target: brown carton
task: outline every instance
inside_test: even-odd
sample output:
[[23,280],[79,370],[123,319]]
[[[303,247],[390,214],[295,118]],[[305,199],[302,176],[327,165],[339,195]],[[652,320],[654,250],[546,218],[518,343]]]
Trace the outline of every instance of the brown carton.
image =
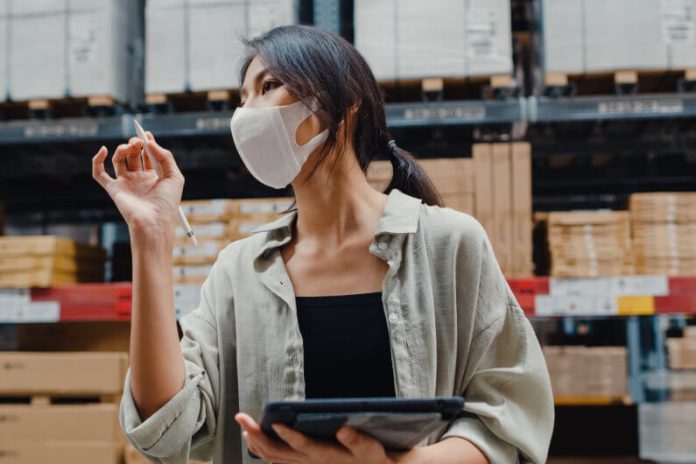
[[532,174],[531,147],[529,143],[523,142],[512,143],[511,161],[512,165],[512,203],[513,225],[513,256],[512,275],[516,277],[525,277],[533,275],[532,240]]
[[0,458],[3,464],[105,464],[121,464],[123,453],[123,448],[121,444],[117,444],[105,442],[40,442],[31,441],[27,442],[18,442],[7,445],[0,445]]
[[491,144],[474,144],[472,148],[472,153],[474,165],[475,205],[475,216],[482,225],[493,242],[494,238],[493,211],[493,180],[492,157],[492,148]]
[[74,405],[70,404],[46,405],[4,404],[0,406],[0,447],[7,446],[17,442],[72,441],[90,441],[117,442],[123,440],[123,435],[120,428],[118,416],[118,404],[84,404]]
[[512,247],[512,195],[511,162],[511,145],[506,143],[492,144],[493,172],[493,224],[494,250],[503,271],[506,275],[511,271]]
[[128,353],[112,352],[94,352],[37,353],[19,352],[0,352],[0,394],[11,395],[49,394],[58,395],[103,394],[117,394],[122,392],[124,378],[128,365]]

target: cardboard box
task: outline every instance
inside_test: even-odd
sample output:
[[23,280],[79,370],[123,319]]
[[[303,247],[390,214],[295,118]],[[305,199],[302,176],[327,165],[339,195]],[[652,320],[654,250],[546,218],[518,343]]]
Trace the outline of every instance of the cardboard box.
[[547,225],[547,239],[551,260],[551,275],[559,277],[590,277],[634,274],[634,261],[631,252],[630,226],[628,213],[624,211],[578,211],[576,212],[552,212],[548,214]]
[[0,448],[10,446],[16,442],[81,441],[119,442],[124,440],[119,423],[117,404],[37,405],[0,404]]
[[100,247],[91,246],[78,243],[68,238],[53,236],[5,236],[0,238],[0,255],[4,258],[11,257],[44,256],[60,255],[80,260],[85,260],[104,261],[106,258],[106,251]]
[[380,192],[384,192],[391,182],[393,174],[393,168],[390,161],[372,161],[369,165],[366,174],[367,179],[371,186]]
[[174,247],[173,254],[173,264],[178,265],[206,264],[215,262],[221,250],[228,245],[228,240],[209,240],[199,242],[197,246],[192,245],[180,246]]
[[297,18],[296,0],[255,0],[251,2],[240,0],[193,0],[186,2],[175,0],[149,0],[146,5],[145,15],[146,21],[146,93],[175,93],[189,90],[197,91],[238,88],[238,75],[244,51],[241,39],[253,37],[277,26],[295,23]]
[[188,265],[174,266],[173,269],[174,282],[180,284],[184,284],[203,283],[209,274],[212,268],[212,264],[202,264],[200,265]]
[[628,394],[627,383],[627,360],[626,347],[589,347],[567,346],[545,346],[543,350],[551,378],[552,386],[555,397],[596,397],[623,398]]
[[[139,60],[142,56],[142,32],[139,18],[141,14],[138,0],[102,0],[98,2],[91,0],[23,0],[9,3],[11,19],[5,23],[9,31],[8,80],[9,93],[12,99],[17,101],[42,98],[58,99],[67,96],[109,96],[118,101],[135,103],[139,87]],[[51,79],[45,78],[47,72],[51,73]]]
[[378,80],[418,79],[426,77],[457,77],[505,74],[510,75],[513,71],[510,3],[506,0],[442,0],[435,6],[419,0],[404,0],[397,2],[389,0],[356,0],[354,6],[355,46],[365,58]]
[[669,363],[671,369],[696,369],[696,338],[687,338],[668,338],[666,343],[667,343]]
[[518,277],[527,277],[533,275],[532,241],[532,201],[532,170],[531,147],[529,143],[523,142],[512,143],[511,159],[512,167],[512,198],[513,232],[513,260],[511,276]]
[[0,395],[25,395],[40,394],[63,395],[118,394],[122,391],[128,363],[128,353],[102,353],[76,352],[54,353],[2,352],[0,356]]
[[618,70],[682,70],[696,66],[696,42],[694,38],[696,18],[693,14],[696,4],[695,0],[678,0],[673,2],[650,0],[613,0],[609,2],[601,0],[542,0],[543,21],[543,60],[546,72],[558,72],[572,74],[591,72],[612,72]]
[[512,177],[511,154],[511,145],[506,143],[492,144],[493,170],[493,242],[495,252],[502,270],[507,275],[511,270],[511,266],[513,250],[512,233]]
[[493,203],[494,190],[492,158],[492,144],[474,144],[472,148],[472,152],[474,167],[475,203],[475,215],[486,231],[495,247],[495,229],[493,219],[493,214],[494,210]]
[[40,463],[63,464],[121,464],[123,456],[123,445],[104,442],[41,442],[29,441],[27,442],[19,442],[6,445],[0,445],[0,456],[3,456],[3,464],[35,464]]

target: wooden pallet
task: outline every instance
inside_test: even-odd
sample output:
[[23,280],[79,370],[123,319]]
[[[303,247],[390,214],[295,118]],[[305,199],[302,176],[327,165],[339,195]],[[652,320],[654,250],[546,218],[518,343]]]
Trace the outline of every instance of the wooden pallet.
[[238,101],[239,92],[235,89],[220,89],[216,90],[189,92],[167,93],[152,93],[145,96],[145,107],[152,112],[162,113],[181,112],[204,111],[219,111],[228,110],[234,106]]
[[557,72],[546,73],[544,77],[544,94],[549,96],[639,94],[685,92],[696,91],[696,68],[678,71],[654,70],[620,70],[613,72],[602,72],[578,74],[569,74]]
[[24,394],[19,393],[10,395],[6,394],[0,395],[0,404],[32,405],[33,406],[66,405],[106,404],[113,404],[118,405],[121,400],[122,394],[96,394],[92,395],[86,394],[64,394],[48,393],[42,394],[30,393]]
[[429,78],[382,81],[378,83],[383,90],[386,102],[410,102],[473,99],[519,96],[519,86],[513,77],[508,75],[493,75],[495,76],[460,78]]
[[0,120],[29,119],[42,119],[72,117],[97,116],[120,114],[126,109],[127,105],[109,96],[92,96],[90,97],[69,97],[57,99],[35,99],[14,102],[12,101],[0,102]]

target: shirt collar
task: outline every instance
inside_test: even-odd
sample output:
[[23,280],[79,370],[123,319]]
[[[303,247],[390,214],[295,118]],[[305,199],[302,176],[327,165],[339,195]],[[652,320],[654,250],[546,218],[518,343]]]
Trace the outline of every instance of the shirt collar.
[[[405,234],[416,233],[418,226],[419,212],[422,201],[418,199],[403,193],[397,189],[393,189],[388,196],[384,212],[376,228],[375,237],[385,234]],[[297,215],[296,209],[281,217],[275,221],[252,230],[252,233],[268,232],[266,239],[257,257],[262,255],[270,249],[281,246],[290,240],[292,233],[292,225]]]

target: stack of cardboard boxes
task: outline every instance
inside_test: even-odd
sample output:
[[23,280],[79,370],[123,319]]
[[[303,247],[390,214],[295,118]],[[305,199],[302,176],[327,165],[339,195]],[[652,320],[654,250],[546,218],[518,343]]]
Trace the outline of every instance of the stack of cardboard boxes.
[[41,463],[64,464],[121,464],[125,440],[121,431],[118,417],[119,403],[128,362],[126,353],[113,352],[91,353],[74,352],[52,353],[7,352],[0,354],[0,457],[13,464],[34,464]]
[[696,193],[668,193],[642,193],[632,195],[630,199],[630,209],[636,269],[637,274],[693,275],[696,269]]
[[[435,185],[442,197],[445,206],[474,215],[487,231],[502,270],[509,277],[527,277],[533,274],[532,251],[532,237],[531,149],[529,143],[497,143],[493,144],[474,144],[471,158],[435,159],[422,159],[418,161]],[[367,178],[373,187],[383,192],[392,178],[392,167],[389,161],[375,161],[368,167]]]
[[50,287],[55,285],[88,282],[102,282],[104,278],[106,252],[100,247],[91,246],[78,243],[68,238],[53,236],[7,236],[0,238],[0,287]]
[[606,398],[623,398],[628,394],[627,387],[627,352],[625,347],[593,347],[571,346],[545,346],[543,350],[550,374],[554,396],[558,398],[575,398],[579,397]]
[[696,369],[696,328],[692,327],[686,331],[683,338],[667,338],[667,344],[670,369]]
[[558,277],[591,277],[633,274],[629,216],[626,211],[579,211],[575,212],[552,212],[545,216],[547,231],[547,237],[551,263],[550,275]]
[[175,283],[181,284],[202,283],[207,276],[220,251],[231,242],[248,236],[255,228],[278,219],[291,205],[292,198],[269,198],[267,199],[218,199],[186,201],[182,202],[182,207],[199,242],[198,246],[193,246],[181,228],[178,228],[174,252],[174,271]]
[[137,0],[26,0],[0,2],[0,102],[8,96],[15,101],[34,99],[59,99],[65,97],[109,97],[120,102],[138,103],[142,91],[141,64],[143,55],[142,2]]
[[188,91],[203,91],[234,88],[238,86],[238,73],[245,50],[241,38],[251,38],[276,26],[296,23],[297,15],[296,0],[148,0],[145,13],[146,25],[146,58],[145,63],[146,93],[176,93]]
[[506,277],[527,277],[533,275],[532,244],[532,183],[531,146],[525,142],[510,143],[478,144],[473,146],[474,177],[475,189],[475,215],[487,231],[501,267]]
[[420,79],[430,77],[453,77],[511,75],[513,68],[512,53],[511,8],[509,0],[440,0],[436,6],[417,0],[356,0],[354,5],[355,45],[367,61],[378,80]]
[[623,70],[651,70],[688,69],[696,66],[696,43],[693,32],[696,27],[695,0],[613,0],[608,2],[603,0],[542,0],[544,45],[543,50],[543,61],[547,72],[555,72],[573,74]]

